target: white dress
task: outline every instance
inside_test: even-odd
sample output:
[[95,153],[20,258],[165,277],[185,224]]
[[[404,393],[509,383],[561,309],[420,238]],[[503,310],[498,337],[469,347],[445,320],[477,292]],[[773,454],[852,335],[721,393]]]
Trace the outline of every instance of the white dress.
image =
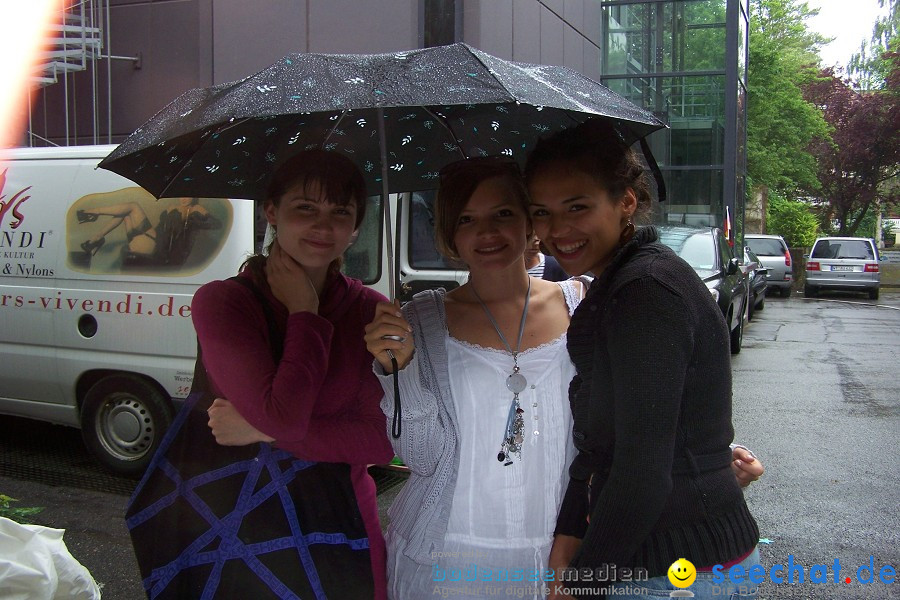
[[[567,468],[575,454],[571,440],[572,418],[568,400],[568,385],[576,372],[567,354],[565,333],[557,339],[519,354],[519,368],[529,383],[519,399],[525,425],[521,456],[513,454],[511,466],[497,460],[513,395],[504,384],[514,365],[510,353],[471,344],[448,337],[446,341],[450,371],[450,384],[459,430],[460,463],[444,545],[433,567],[417,574],[428,579],[420,589],[431,589],[434,593],[487,597],[543,598],[548,557],[558,512],[568,481]],[[576,288],[568,281],[562,285],[571,313],[578,301]]]

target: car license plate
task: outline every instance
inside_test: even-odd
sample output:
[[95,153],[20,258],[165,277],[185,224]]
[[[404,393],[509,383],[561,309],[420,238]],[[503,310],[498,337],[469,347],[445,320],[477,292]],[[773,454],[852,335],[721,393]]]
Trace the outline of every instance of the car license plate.
[[851,266],[841,266],[835,265],[837,266],[832,266],[831,270],[834,271],[853,271],[855,267]]

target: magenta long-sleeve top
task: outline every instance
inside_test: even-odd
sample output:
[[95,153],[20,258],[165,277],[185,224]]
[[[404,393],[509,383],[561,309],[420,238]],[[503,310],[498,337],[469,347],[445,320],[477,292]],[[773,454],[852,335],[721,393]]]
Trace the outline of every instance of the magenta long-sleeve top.
[[[387,438],[385,417],[379,406],[383,391],[371,369],[372,359],[364,344],[364,327],[373,319],[376,303],[386,298],[357,281],[339,274],[330,281],[320,300],[318,315],[308,312],[289,313],[265,285],[263,290],[284,338],[282,359],[276,363],[271,353],[268,327],[262,307],[252,292],[236,281],[214,281],[199,288],[192,301],[192,315],[212,390],[230,401],[244,418],[257,429],[277,440],[276,445],[305,460],[348,463],[359,508],[370,540],[376,598],[386,598],[385,547],[378,518],[375,485],[367,470],[367,465],[388,463],[395,455]],[[250,277],[246,271],[239,276]]]

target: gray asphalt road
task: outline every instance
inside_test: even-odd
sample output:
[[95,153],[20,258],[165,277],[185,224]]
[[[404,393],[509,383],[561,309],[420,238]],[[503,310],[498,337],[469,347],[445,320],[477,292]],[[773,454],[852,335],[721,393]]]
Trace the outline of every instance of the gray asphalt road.
[[[746,495],[760,526],[761,537],[772,541],[760,546],[764,565],[787,564],[790,559],[806,567],[805,583],[763,584],[760,599],[871,599],[900,598],[900,583],[859,583],[857,569],[871,559],[877,571],[887,564],[900,571],[900,468],[892,453],[900,426],[900,384],[897,359],[900,341],[900,293],[882,289],[882,299],[876,303],[851,294],[830,294],[824,299],[808,300],[796,295],[786,301],[771,296],[744,335],[744,351],[733,360],[736,437],[751,446],[763,458],[768,470],[762,481],[750,487]],[[815,565],[827,565],[827,584],[810,583],[810,570]],[[835,559],[839,561],[838,583],[833,583]]]
[[[871,599],[900,598],[900,584],[862,583],[856,582],[857,568],[872,559],[876,570],[887,564],[900,571],[900,521],[900,467],[891,454],[900,424],[900,386],[896,359],[900,345],[900,290],[884,290],[877,304],[852,295],[829,295],[826,299],[806,300],[795,294],[791,299],[770,298],[745,331],[744,351],[733,359],[735,388],[734,417],[737,439],[750,445],[768,465],[764,479],[750,487],[746,495],[767,543],[760,546],[765,567],[787,563],[790,557],[805,568],[803,584],[763,584],[760,599]],[[66,529],[65,540],[74,556],[87,566],[103,586],[105,599],[128,600],[143,598],[136,565],[122,518],[129,483],[107,479],[94,471],[75,430],[0,417],[0,493],[22,499],[21,505],[47,507],[34,519],[41,524]],[[808,580],[814,564],[828,565],[827,578],[833,580],[835,559],[841,564],[840,579],[850,575],[852,583],[813,584]],[[51,457],[38,456],[29,438],[57,447]],[[380,509],[385,510],[397,488],[379,495]],[[13,469],[7,459],[12,453],[28,458]]]

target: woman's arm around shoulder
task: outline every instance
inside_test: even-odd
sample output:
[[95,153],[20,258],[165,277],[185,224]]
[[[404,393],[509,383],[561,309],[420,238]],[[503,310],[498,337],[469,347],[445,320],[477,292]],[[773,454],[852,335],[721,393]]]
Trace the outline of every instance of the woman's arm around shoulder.
[[745,487],[758,480],[764,475],[765,468],[760,459],[748,448],[740,444],[731,443],[732,455],[732,461],[731,466],[740,486]]

